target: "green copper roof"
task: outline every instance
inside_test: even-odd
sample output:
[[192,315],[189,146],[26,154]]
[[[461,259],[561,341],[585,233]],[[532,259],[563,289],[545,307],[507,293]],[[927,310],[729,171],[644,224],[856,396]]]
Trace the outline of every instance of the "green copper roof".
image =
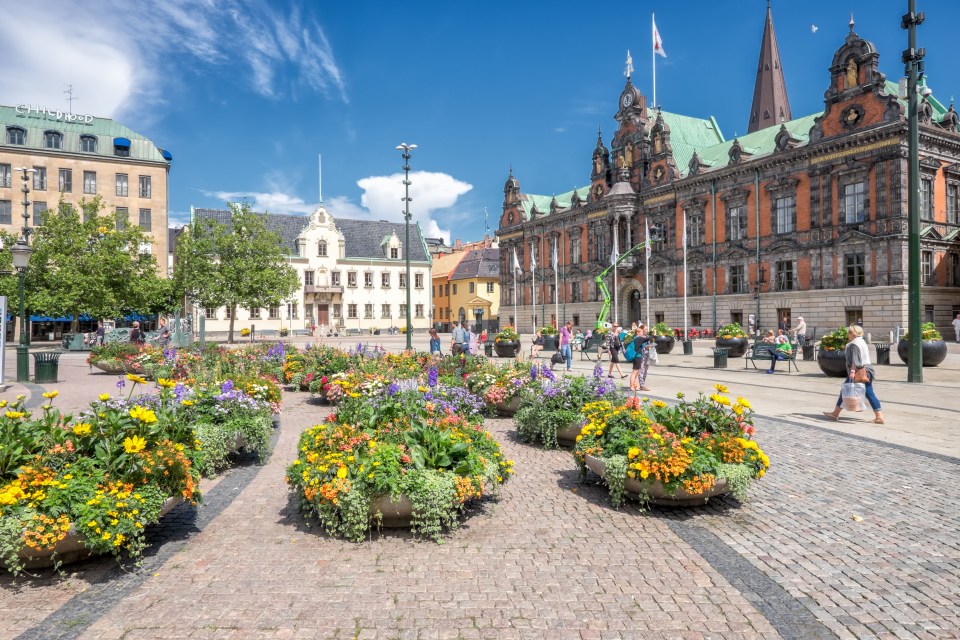
[[558,206],[562,210],[571,208],[574,193],[577,193],[581,201],[586,201],[589,195],[590,187],[576,188],[567,192],[553,196],[549,196],[530,194],[522,194],[521,199],[521,203],[526,219],[530,220],[532,216],[532,212],[534,208],[541,214],[550,214],[552,200],[556,198]]
[[665,122],[670,127],[670,143],[672,147],[674,159],[681,176],[686,175],[688,165],[695,151],[724,142],[724,138],[715,119],[705,120],[662,111],[661,113]]
[[[744,152],[752,155],[751,159],[756,157],[771,154],[776,150],[775,139],[780,130],[780,126],[771,126],[737,138]],[[733,144],[733,140],[697,150],[698,156],[705,170],[723,167],[729,163],[729,151]],[[822,111],[783,123],[792,136],[802,144],[808,142],[810,130]],[[677,166],[681,171],[681,175],[686,176],[688,172],[688,166]]]
[[[884,93],[888,95],[896,96],[903,110],[903,114],[908,114],[908,103],[906,99],[900,98],[898,83],[887,80],[884,87]],[[933,110],[933,122],[940,122],[948,109],[932,94],[927,98]],[[926,76],[918,83],[922,87],[926,87]]]
[[[115,121],[110,119],[79,115],[75,121],[71,122],[66,121],[68,117],[61,113],[59,118],[48,110],[30,111],[20,107],[20,114],[17,107],[0,106],[0,146],[16,148],[20,145],[6,145],[6,127],[17,127],[26,130],[25,149],[43,149],[43,139],[45,131],[57,131],[63,135],[63,147],[61,152],[114,157],[114,138],[125,138],[130,141],[129,159],[166,162],[159,148],[152,141]],[[80,151],[80,135],[97,137],[97,151],[91,154]]]

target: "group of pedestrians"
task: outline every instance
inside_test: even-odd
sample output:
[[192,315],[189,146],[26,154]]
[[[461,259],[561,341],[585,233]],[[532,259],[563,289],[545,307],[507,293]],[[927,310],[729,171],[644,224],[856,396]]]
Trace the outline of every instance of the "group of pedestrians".
[[607,377],[612,379],[614,368],[622,379],[627,377],[620,368],[620,361],[626,358],[628,348],[632,345],[635,354],[632,360],[632,370],[630,374],[629,386],[632,391],[650,391],[646,384],[646,379],[651,359],[651,350],[655,349],[654,337],[649,334],[649,328],[643,323],[634,323],[629,332],[624,331],[618,322],[614,322],[606,333],[605,346],[610,358]]

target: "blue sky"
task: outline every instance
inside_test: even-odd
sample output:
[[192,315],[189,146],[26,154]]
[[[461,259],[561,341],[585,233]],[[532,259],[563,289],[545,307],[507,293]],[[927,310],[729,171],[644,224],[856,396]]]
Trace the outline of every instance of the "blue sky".
[[[8,62],[0,79],[0,104],[32,103],[65,109],[67,84],[75,88],[74,112],[115,118],[174,153],[170,185],[171,224],[187,221],[190,207],[222,207],[225,201],[246,199],[261,211],[308,214],[318,203],[318,154],[323,154],[323,199],[330,213],[341,217],[402,220],[402,159],[395,145],[413,142],[411,212],[429,234],[471,240],[484,235],[484,207],[495,229],[502,204],[502,187],[511,164],[524,192],[549,195],[587,184],[598,125],[609,146],[628,48],[635,64],[633,80],[649,98],[651,91],[651,12],[654,8],[667,59],[657,58],[657,94],[664,109],[696,117],[716,116],[726,138],[746,131],[766,3],[762,0],[597,3],[587,2],[384,2],[224,0],[56,0],[32,3],[3,1],[5,19],[0,22],[0,57]],[[858,33],[878,46],[881,68],[892,81],[904,73],[900,57],[907,35],[898,27],[907,0],[773,0],[773,14],[794,118],[821,110],[832,54],[843,42],[852,12]],[[960,5],[953,0],[918,0],[928,19],[919,29],[929,84],[941,102],[960,92],[960,73],[952,66]]]

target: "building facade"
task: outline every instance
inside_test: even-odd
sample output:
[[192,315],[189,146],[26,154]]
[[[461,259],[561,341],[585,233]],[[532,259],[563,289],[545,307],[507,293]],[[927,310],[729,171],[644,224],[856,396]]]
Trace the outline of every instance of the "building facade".
[[[335,219],[321,206],[310,216],[264,214],[268,229],[278,234],[289,255],[289,263],[298,273],[301,288],[286,303],[267,309],[238,309],[235,330],[253,325],[259,330],[310,329],[315,326],[340,333],[373,331],[405,326],[407,286],[403,223],[346,219]],[[418,225],[411,225],[411,322],[415,331],[424,331],[430,327],[431,291],[431,260]],[[230,322],[229,309],[194,309],[195,315],[204,314],[206,331],[228,331]],[[192,221],[211,219],[229,225],[230,211],[194,208],[190,211]]]
[[[79,208],[80,200],[101,196],[106,212],[118,212],[125,216],[126,224],[141,226],[151,238],[151,251],[156,258],[160,275],[165,275],[168,251],[168,176],[173,156],[145,137],[110,119],[67,113],[30,105],[0,106],[0,227],[17,234],[24,225],[31,227],[41,224],[43,211],[56,207],[60,199]],[[28,218],[24,220],[22,181],[25,167],[28,180]]]
[[[674,326],[714,327],[733,321],[760,329],[795,323],[799,315],[819,334],[857,321],[876,336],[884,336],[907,319],[907,136],[906,101],[880,71],[877,48],[854,31],[854,24],[824,73],[824,110],[792,119],[771,14],[767,9],[748,135],[725,141],[715,120],[691,118],[648,107],[645,96],[628,79],[618,99],[617,128],[608,150],[600,134],[591,158],[590,186],[550,198],[522,193],[512,170],[506,182],[499,230],[503,309],[517,303],[517,321],[522,328],[551,317],[551,300],[560,295],[561,318],[586,328],[597,320],[602,297],[595,279],[610,265],[615,246],[619,255],[650,237],[651,254],[639,247],[619,265],[615,288],[611,274],[604,280],[618,299],[614,316],[621,321],[662,321]],[[920,114],[923,317],[951,336],[950,320],[960,309],[960,119],[952,104],[946,107],[924,88]],[[523,273],[514,271],[514,253]]]
[[501,297],[499,283],[499,249],[493,245],[469,250],[459,262],[447,279],[451,289],[447,314],[452,315],[458,320],[467,320],[478,333],[484,328],[499,326],[499,305]]

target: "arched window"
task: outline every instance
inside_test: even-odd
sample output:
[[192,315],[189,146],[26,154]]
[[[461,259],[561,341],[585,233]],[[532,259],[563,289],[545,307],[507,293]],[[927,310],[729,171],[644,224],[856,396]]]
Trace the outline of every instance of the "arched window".
[[15,145],[25,145],[25,141],[26,133],[24,129],[17,127],[7,127],[6,132],[6,144]]
[[90,135],[82,135],[80,138],[80,151],[88,153],[97,153],[97,137]]
[[55,131],[44,131],[44,148],[51,149],[63,149],[62,144],[63,138],[62,133]]
[[320,240],[317,245],[318,250],[317,257],[327,257],[327,244],[325,240]]

